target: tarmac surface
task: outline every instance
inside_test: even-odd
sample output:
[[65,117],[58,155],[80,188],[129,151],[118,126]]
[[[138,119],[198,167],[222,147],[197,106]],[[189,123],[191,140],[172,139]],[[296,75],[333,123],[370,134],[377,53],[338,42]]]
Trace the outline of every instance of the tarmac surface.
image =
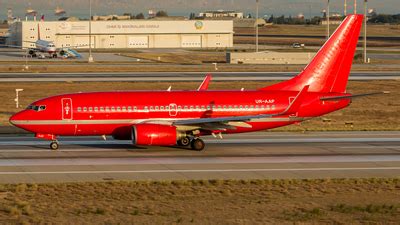
[[114,180],[174,180],[197,179],[253,179],[276,178],[344,178],[367,177],[400,177],[400,132],[329,132],[297,133],[259,132],[246,134],[225,135],[223,139],[205,138],[206,150],[201,152],[172,147],[137,147],[130,145],[129,141],[103,140],[99,137],[72,137],[60,139],[60,150],[56,151],[49,150],[49,142],[35,139],[30,136],[0,135],[0,183],[45,182],[103,181]]
[[[111,73],[0,73],[0,82],[90,82],[95,81],[99,82],[118,81],[131,81],[154,82],[172,82],[195,81],[203,81],[205,74],[204,72],[140,72],[120,73],[116,73]],[[283,80],[287,80],[298,74],[297,72],[213,72],[213,81],[260,81]],[[349,78],[351,80],[400,80],[400,72],[352,72]]]

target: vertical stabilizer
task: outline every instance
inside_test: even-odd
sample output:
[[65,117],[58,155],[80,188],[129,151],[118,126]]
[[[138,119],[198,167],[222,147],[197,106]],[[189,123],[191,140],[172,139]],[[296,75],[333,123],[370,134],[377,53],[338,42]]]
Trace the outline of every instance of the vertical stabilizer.
[[344,20],[324,45],[305,69],[298,75],[292,79],[267,87],[260,89],[263,90],[276,90],[299,91],[305,86],[309,84],[309,92],[345,92],[357,44],[363,19],[363,15],[349,15]]

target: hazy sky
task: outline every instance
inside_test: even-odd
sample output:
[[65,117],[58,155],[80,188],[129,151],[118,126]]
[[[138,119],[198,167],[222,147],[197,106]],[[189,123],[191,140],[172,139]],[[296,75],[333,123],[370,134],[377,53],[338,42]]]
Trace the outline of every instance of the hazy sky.
[[[121,14],[125,12],[137,13],[142,12],[146,14],[149,9],[161,10],[162,9],[167,11],[173,15],[187,15],[191,12],[198,12],[206,10],[225,9],[242,11],[246,13],[254,13],[255,9],[255,4],[251,4],[254,0],[194,0],[92,0],[94,14]],[[67,11],[68,15],[82,17],[87,14],[89,0],[0,0],[0,18],[5,19],[7,8],[12,8],[15,16],[23,17],[25,9],[30,6],[39,12],[39,14],[44,14],[48,17],[52,18],[54,9],[58,6],[62,7]],[[302,12],[307,18],[311,15],[320,15],[321,10],[326,6],[326,0],[260,0],[260,15],[283,15],[296,15]],[[400,14],[400,0],[368,0],[369,8],[374,8],[380,13]],[[336,12],[343,12],[343,6],[344,0],[331,0],[331,11]],[[354,0],[347,0],[349,5],[348,10],[353,10]],[[359,13],[362,9],[363,0],[357,0]]]

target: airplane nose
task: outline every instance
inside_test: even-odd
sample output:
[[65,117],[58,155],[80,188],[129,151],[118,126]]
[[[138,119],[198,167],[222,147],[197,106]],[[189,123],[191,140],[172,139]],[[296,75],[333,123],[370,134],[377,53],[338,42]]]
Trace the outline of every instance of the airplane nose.
[[16,126],[18,125],[18,121],[23,120],[23,115],[24,111],[20,112],[19,112],[15,114],[10,117],[9,121],[12,125]]

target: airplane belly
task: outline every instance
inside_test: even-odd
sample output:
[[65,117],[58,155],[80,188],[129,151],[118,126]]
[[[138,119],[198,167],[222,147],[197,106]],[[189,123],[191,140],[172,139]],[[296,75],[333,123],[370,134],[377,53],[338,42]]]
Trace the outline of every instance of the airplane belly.
[[36,124],[34,125],[20,125],[19,127],[27,131],[34,133],[48,134],[64,136],[73,136],[75,133],[75,125],[71,124],[46,125],[44,123],[43,125]]
[[73,135],[78,136],[86,136],[107,135],[112,135],[115,130],[120,128],[129,126],[130,125],[122,124],[78,124],[76,128],[76,133]]

